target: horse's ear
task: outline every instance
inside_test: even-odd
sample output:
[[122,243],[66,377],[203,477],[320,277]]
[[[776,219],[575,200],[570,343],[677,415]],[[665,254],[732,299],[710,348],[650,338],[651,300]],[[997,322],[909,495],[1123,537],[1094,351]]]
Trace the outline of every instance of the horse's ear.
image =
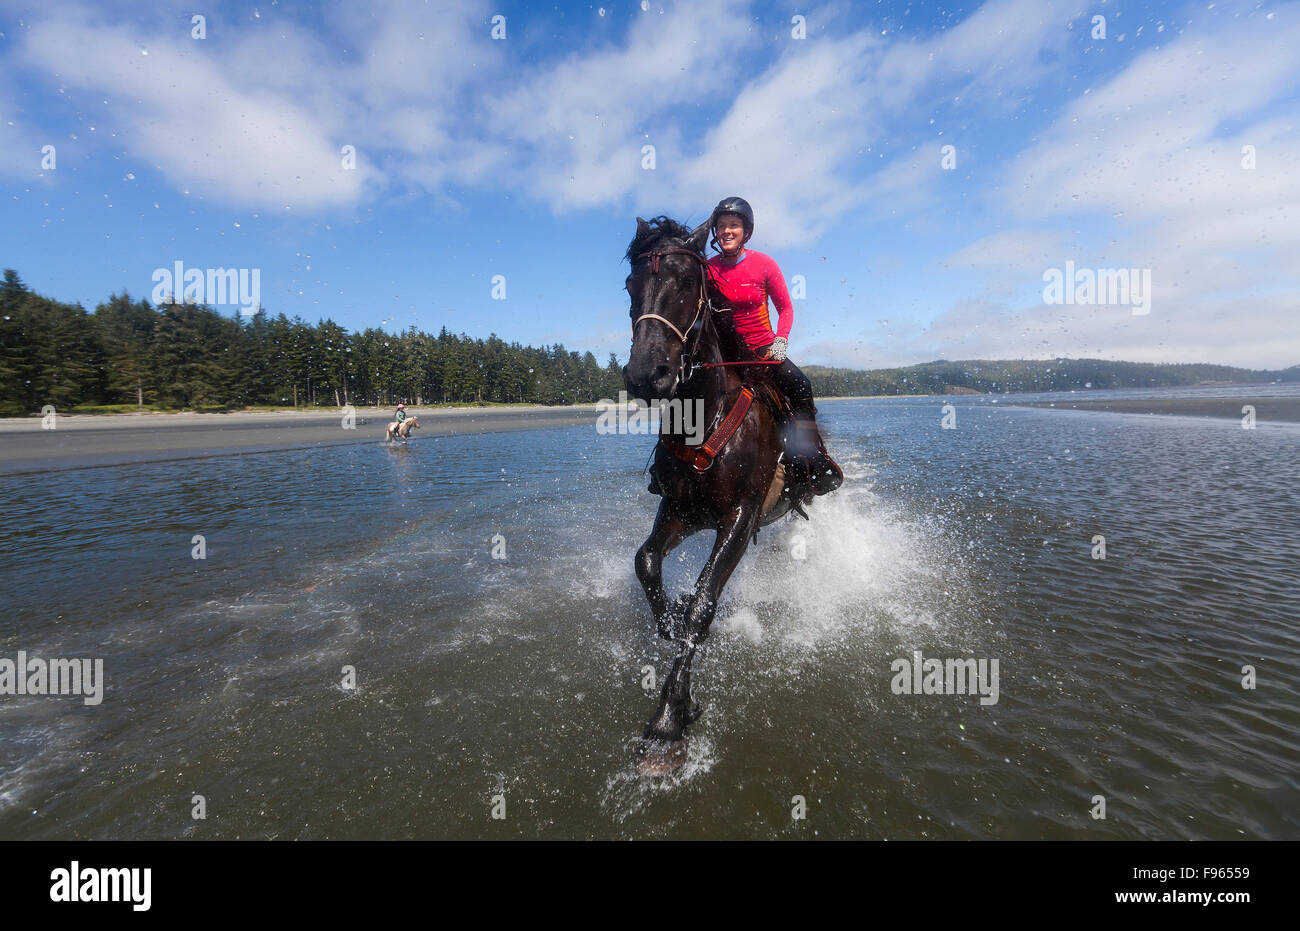
[[707,221],[692,231],[687,241],[687,247],[692,249],[697,252],[703,252],[705,248],[710,230],[710,223]]
[[636,237],[638,238],[642,236],[650,230],[649,224],[642,218],[638,215],[637,219],[637,228]]

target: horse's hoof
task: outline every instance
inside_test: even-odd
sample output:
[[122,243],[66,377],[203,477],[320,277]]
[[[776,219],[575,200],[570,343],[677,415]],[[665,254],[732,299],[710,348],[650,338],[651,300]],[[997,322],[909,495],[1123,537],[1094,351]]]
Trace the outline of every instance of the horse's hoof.
[[686,724],[690,724],[696,722],[701,716],[703,711],[702,707],[698,702],[692,701],[689,709],[686,715]]
[[637,754],[637,774],[644,778],[662,778],[673,774],[685,764],[687,757],[687,741],[685,737],[677,740],[669,741],[650,739],[643,739],[638,747]]

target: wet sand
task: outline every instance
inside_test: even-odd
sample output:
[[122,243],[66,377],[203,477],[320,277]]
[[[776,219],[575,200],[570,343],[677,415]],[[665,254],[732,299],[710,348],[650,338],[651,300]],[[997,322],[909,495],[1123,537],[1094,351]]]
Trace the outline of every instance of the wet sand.
[[[247,453],[298,448],[384,441],[385,428],[392,418],[391,410],[357,409],[354,428],[344,428],[342,414],[318,411],[284,412],[76,415],[59,415],[53,429],[43,429],[41,417],[0,419],[0,475],[196,457],[234,452]],[[562,427],[595,424],[596,410],[594,404],[563,407],[506,407],[415,410],[421,425],[410,441],[415,444],[430,437]]]
[[1265,397],[1257,399],[1242,398],[1196,399],[1154,399],[1140,400],[1128,399],[1051,402],[1016,402],[1013,406],[1099,411],[1140,414],[1220,418],[1242,420],[1244,405],[1252,405],[1255,409],[1256,422],[1300,422],[1300,398]]

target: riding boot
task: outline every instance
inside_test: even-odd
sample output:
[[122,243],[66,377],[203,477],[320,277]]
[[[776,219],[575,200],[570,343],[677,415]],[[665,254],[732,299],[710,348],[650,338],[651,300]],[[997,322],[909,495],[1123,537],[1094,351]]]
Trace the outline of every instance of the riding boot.
[[835,490],[843,483],[843,472],[826,451],[815,420],[816,411],[812,398],[804,400],[791,401],[792,411],[788,419],[784,437],[786,452],[804,464],[808,470],[814,495],[823,495]]

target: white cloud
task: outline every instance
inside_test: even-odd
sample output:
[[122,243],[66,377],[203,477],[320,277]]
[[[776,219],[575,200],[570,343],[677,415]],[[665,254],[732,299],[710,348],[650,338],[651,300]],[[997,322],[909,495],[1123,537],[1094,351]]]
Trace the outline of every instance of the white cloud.
[[[371,200],[385,190],[413,186],[442,196],[450,186],[469,184],[518,191],[559,211],[632,203],[641,212],[700,216],[722,194],[742,191],[760,206],[769,247],[809,241],[849,210],[926,202],[933,159],[909,154],[881,164],[863,153],[886,133],[886,119],[912,114],[918,124],[926,90],[942,78],[989,100],[1036,79],[1038,52],[1063,41],[1069,8],[1062,3],[993,0],[952,29],[918,42],[887,42],[867,28],[842,29],[847,10],[833,5],[808,10],[809,39],[795,42],[781,18],[764,37],[746,0],[631,11],[623,38],[531,66],[516,58],[529,41],[517,33],[503,43],[489,40],[486,1],[432,11],[399,3],[329,6],[322,35],[285,27],[283,15],[212,25],[209,40],[192,41],[185,30],[114,25],[83,6],[67,5],[34,20],[21,41],[21,63],[53,80],[108,98],[107,115],[127,144],[159,166],[176,185],[246,204],[307,209]],[[338,148],[354,144],[362,156],[358,172],[340,170]],[[656,145],[658,168],[642,170],[641,145]]]
[[[1013,72],[1003,71],[1007,61],[1034,61],[1041,50],[1064,41],[1065,4],[1009,1],[987,3],[955,28],[922,41],[888,43],[868,30],[829,30],[804,41],[786,43],[770,67],[745,81],[722,120],[705,134],[700,153],[679,170],[669,189],[671,203],[710,206],[720,194],[744,193],[762,218],[764,245],[777,247],[813,241],[848,212],[863,210],[875,216],[936,203],[939,170],[938,145],[922,115],[930,111],[926,94],[940,81],[956,79],[965,92],[987,100],[1036,80],[1037,69],[1028,65]],[[908,142],[933,145],[933,151],[895,156],[879,168],[871,150],[884,142],[909,152]],[[839,22],[840,11],[828,7],[809,14],[809,22]],[[640,206],[661,193],[656,189],[637,198]]]
[[1022,228],[999,232],[980,239],[964,247],[943,260],[943,265],[948,268],[1020,273],[1035,276],[1058,263],[1064,250],[1064,235],[1058,231]]
[[[232,74],[205,50],[213,47],[187,37],[166,39],[160,33],[140,34],[126,26],[112,26],[81,9],[67,7],[53,16],[30,25],[21,52],[24,63],[43,69],[65,86],[107,96],[106,115],[116,127],[121,142],[136,155],[156,165],[179,187],[235,203],[269,206],[311,207],[350,202],[374,174],[363,163],[356,172],[342,170],[339,139],[342,133],[334,118],[308,110],[289,97],[258,89],[247,74]],[[254,87],[240,87],[241,79]]]
[[56,145],[56,167],[59,146],[62,141],[47,135],[43,138],[41,133],[27,119],[9,88],[0,86],[0,175],[34,181],[41,176],[42,146],[49,144]]
[[[939,170],[940,142],[931,115],[947,106],[985,134],[1047,78],[1064,78],[1071,49],[1086,41],[1086,15],[1070,2],[992,0],[944,31],[915,39],[844,28],[846,9],[833,5],[808,9],[809,39],[792,41],[784,15],[757,25],[747,0],[610,12],[627,18],[587,48],[529,63],[549,38],[515,29],[505,42],[490,41],[487,0],[433,10],[400,3],[330,5],[317,29],[291,28],[286,13],[216,24],[205,42],[189,40],[186,14],[152,19],[143,27],[70,3],[29,15],[3,68],[7,82],[34,74],[49,87],[65,87],[79,113],[98,109],[119,143],[180,187],[214,201],[309,211],[427,193],[453,202],[460,186],[526,196],[558,213],[598,207],[699,219],[721,195],[741,193],[757,208],[764,249],[814,242],[851,210],[894,220],[909,235],[927,223],[946,233],[952,195],[954,177]],[[934,267],[984,276],[982,289],[912,327],[899,318],[858,343],[826,341],[800,350],[830,361],[912,362],[941,356],[1073,354],[1281,365],[1300,360],[1300,338],[1286,297],[1300,287],[1300,144],[1293,96],[1300,79],[1300,23],[1295,4],[1282,4],[1273,18],[1197,14],[1196,23],[1062,107],[1050,126],[1009,161],[994,191],[969,191],[981,201],[980,232]],[[1020,307],[1010,298],[1070,258],[1081,266],[1151,268],[1155,292],[1152,316],[1134,319],[1126,308]],[[0,171],[34,176],[26,152],[45,114],[0,119]],[[339,146],[357,146],[359,170],[341,170]],[[658,170],[642,171],[640,146],[657,146]],[[1243,145],[1256,147],[1257,168],[1241,169]]]
[[[1072,259],[1081,266],[1151,268],[1154,308],[1147,327],[1123,318],[1124,308],[1115,308],[1116,320],[1094,308],[1069,308],[1065,321],[1046,328],[1042,347],[1054,355],[1102,351],[1108,357],[1140,360],[1222,361],[1245,365],[1289,365],[1300,359],[1297,299],[1276,296],[1300,286],[1300,174],[1300,142],[1294,118],[1263,117],[1264,110],[1278,111],[1277,99],[1293,94],[1300,72],[1300,23],[1272,22],[1258,17],[1175,38],[1163,48],[1143,53],[1118,75],[1066,107],[1042,140],[1023,152],[1006,168],[1000,195],[1011,213],[1038,224],[1077,225],[1082,217],[1100,217],[1108,239],[1063,249],[1046,267]],[[999,246],[1010,268],[1017,233],[971,245],[948,261],[968,259]],[[1025,308],[1008,321],[1008,334],[1035,320],[1051,321],[1062,307]],[[1256,146],[1257,168],[1242,168],[1242,145]],[[1248,127],[1222,136],[1224,126],[1245,123]],[[1024,256],[1042,257],[1026,240]]]

